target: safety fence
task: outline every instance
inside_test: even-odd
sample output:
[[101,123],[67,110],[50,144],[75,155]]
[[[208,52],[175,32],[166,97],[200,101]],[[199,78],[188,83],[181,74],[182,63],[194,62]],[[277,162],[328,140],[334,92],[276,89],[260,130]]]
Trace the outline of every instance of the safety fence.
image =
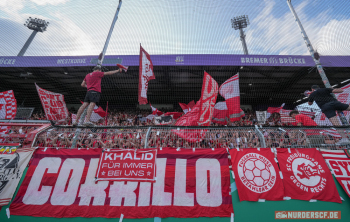
[[141,148],[158,147],[203,148],[262,148],[266,147],[277,148],[309,148],[313,147],[329,149],[342,149],[350,147],[350,143],[346,143],[342,138],[341,134],[349,128],[329,128],[283,127],[199,127],[173,127],[163,126],[141,127],[105,127],[101,126],[94,128],[81,128],[81,132],[78,134],[76,128],[60,126],[61,127],[50,127],[38,134],[36,141],[34,141],[33,146],[46,147],[77,148]]

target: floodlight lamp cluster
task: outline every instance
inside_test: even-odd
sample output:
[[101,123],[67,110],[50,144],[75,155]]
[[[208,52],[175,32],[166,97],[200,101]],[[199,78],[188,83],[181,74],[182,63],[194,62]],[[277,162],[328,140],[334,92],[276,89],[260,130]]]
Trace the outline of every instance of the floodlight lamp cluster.
[[232,28],[234,28],[236,30],[238,29],[245,28],[250,24],[249,22],[248,15],[241,15],[243,16],[238,16],[233,18],[232,20],[231,18]]
[[30,17],[25,21],[27,22],[23,25],[25,26],[32,30],[40,32],[42,32],[46,31],[47,27],[49,24],[49,22],[47,22],[44,20],[36,18],[32,18]]

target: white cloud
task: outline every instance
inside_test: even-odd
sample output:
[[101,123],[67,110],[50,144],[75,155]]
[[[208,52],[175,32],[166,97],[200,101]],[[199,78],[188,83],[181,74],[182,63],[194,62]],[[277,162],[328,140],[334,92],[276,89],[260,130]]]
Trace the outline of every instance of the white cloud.
[[66,3],[66,2],[70,0],[29,0],[32,2],[38,5],[57,5]]

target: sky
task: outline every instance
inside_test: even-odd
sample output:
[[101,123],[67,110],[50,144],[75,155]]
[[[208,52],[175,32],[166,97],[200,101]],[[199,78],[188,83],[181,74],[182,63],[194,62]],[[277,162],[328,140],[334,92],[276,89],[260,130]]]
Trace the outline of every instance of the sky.
[[[286,0],[134,0],[124,0],[107,51],[107,55],[138,55],[140,42],[150,55],[161,54],[244,54],[239,36],[239,31],[232,28],[231,19],[236,16],[248,15],[250,24],[245,30],[249,54],[272,55],[307,55],[308,52],[297,25],[287,4]],[[102,50],[114,15],[118,4],[118,0],[0,0],[0,56],[16,56],[32,32],[23,25],[28,17],[37,17],[50,22],[46,32],[37,34],[24,56],[55,56],[98,55]],[[293,5],[314,47],[322,55],[350,55],[350,0],[292,0]]]

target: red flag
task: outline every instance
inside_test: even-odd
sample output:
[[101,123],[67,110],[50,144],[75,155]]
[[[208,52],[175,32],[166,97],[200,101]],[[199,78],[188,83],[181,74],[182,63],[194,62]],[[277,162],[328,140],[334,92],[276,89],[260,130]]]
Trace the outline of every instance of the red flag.
[[214,111],[213,118],[212,122],[217,123],[223,125],[227,125],[227,120],[226,120],[228,109],[227,111],[226,101],[222,102],[218,102],[214,107]]
[[68,112],[64,99],[64,95],[61,94],[48,91],[41,88],[37,85],[35,84],[38,93],[47,118],[48,120],[63,121],[69,116]]
[[141,45],[140,46],[140,54],[139,73],[139,85],[138,100],[140,105],[142,104],[146,104],[148,103],[147,98],[148,82],[153,79],[155,79],[155,76],[153,70],[153,64],[151,60],[150,55],[143,49]]
[[314,148],[303,149],[291,148],[277,148],[277,158],[279,162],[279,165],[283,175],[283,181],[285,189],[285,196],[290,197],[291,199],[308,200],[316,200],[341,203],[341,199],[337,190],[332,176],[320,152]]
[[284,189],[282,180],[279,173],[279,169],[276,163],[274,154],[270,148],[260,148],[260,150],[254,148],[238,149],[232,149],[230,150],[232,165],[232,169],[235,176],[235,180],[240,200],[241,201],[258,201],[259,199],[270,200],[283,200],[284,194]]
[[244,112],[240,109],[240,99],[239,78],[239,74],[237,74],[225,81],[220,87],[219,92],[221,96],[225,98],[227,107],[228,109],[228,116],[231,122],[238,121],[244,116]]
[[343,150],[321,150],[323,156],[326,161],[330,167],[333,173],[337,180],[349,197],[350,197],[350,159]]
[[149,103],[150,106],[152,110],[152,115],[158,115],[159,116],[163,114],[164,113],[160,111],[156,108],[151,105],[151,103]]
[[194,100],[193,100],[186,105],[191,109],[196,105],[194,104],[196,104]]
[[180,106],[185,114],[191,110],[188,106],[187,104],[183,103],[179,103]]
[[212,119],[214,112],[214,108],[216,101],[218,93],[218,85],[217,83],[208,73],[204,72],[204,76],[203,80],[202,91],[200,101],[200,111],[199,115],[198,124],[200,126],[209,126],[212,120]]
[[120,68],[126,72],[127,72],[128,69],[129,68],[120,64],[117,64],[117,67]]

